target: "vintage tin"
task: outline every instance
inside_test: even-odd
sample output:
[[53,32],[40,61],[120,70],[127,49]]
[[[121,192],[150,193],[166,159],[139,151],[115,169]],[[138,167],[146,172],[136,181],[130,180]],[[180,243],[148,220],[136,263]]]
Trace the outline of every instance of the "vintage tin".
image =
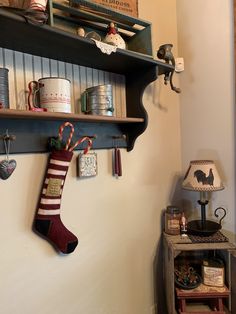
[[224,275],[225,277],[224,270],[224,264],[222,260],[217,258],[212,258],[214,259],[207,259],[203,260],[202,267],[202,273],[203,283],[208,286],[211,286],[220,287],[224,286]]
[[168,206],[165,213],[165,232],[168,234],[172,235],[176,235],[180,234],[180,223],[181,213],[179,208],[175,206]]

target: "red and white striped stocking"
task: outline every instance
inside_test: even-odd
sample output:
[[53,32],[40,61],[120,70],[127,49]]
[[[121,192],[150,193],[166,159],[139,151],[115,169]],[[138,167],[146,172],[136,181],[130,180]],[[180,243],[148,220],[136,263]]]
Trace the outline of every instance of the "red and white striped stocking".
[[60,251],[65,254],[73,253],[78,243],[78,238],[64,226],[60,216],[61,199],[67,173],[73,154],[72,150],[81,143],[86,140],[89,142],[88,147],[84,150],[87,151],[92,144],[91,138],[84,137],[76,142],[72,147],[69,147],[74,131],[73,125],[67,122],[60,127],[59,136],[60,140],[62,140],[62,133],[65,126],[71,126],[71,132],[64,150],[53,151],[50,155],[43,185],[38,206],[38,209],[35,217],[34,226],[37,232],[48,240]]
[[64,225],[61,220],[60,213],[61,201],[62,193],[69,165],[73,155],[73,152],[60,150],[61,151],[55,151],[51,153],[46,171],[45,177],[41,194],[39,202],[38,210],[35,219],[35,228],[39,233],[45,237],[60,251],[65,254],[73,252],[76,247],[78,243],[77,237],[67,229]]

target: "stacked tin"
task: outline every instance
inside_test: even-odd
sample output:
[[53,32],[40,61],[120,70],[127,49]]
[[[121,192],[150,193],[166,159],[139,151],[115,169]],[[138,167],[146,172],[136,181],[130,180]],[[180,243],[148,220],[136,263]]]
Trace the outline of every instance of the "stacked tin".
[[82,110],[84,112],[88,114],[97,115],[101,115],[112,116],[114,111],[113,104],[112,85],[110,84],[106,84],[104,85],[100,85],[89,88],[86,89],[81,98]]
[[0,108],[9,108],[9,89],[8,78],[8,74],[9,70],[6,68],[0,68]]

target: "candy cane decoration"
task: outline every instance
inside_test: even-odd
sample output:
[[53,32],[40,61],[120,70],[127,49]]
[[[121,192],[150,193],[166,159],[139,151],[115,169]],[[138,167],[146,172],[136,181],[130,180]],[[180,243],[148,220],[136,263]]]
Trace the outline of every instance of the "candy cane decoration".
[[84,150],[84,154],[87,154],[90,149],[92,145],[92,141],[91,138],[90,138],[86,136],[82,138],[77,141],[69,150],[70,151],[71,151],[75,148],[80,144],[87,140],[88,141],[88,145],[87,146]]
[[62,141],[63,132],[65,127],[68,126],[71,128],[71,131],[67,140],[65,150],[68,150],[70,144],[74,133],[74,127],[70,122],[66,122],[60,126],[59,131],[59,139]]
[[90,137],[85,136],[78,140],[76,142],[73,146],[69,148],[74,132],[74,126],[70,122],[66,122],[60,126],[59,131],[59,139],[62,141],[63,132],[65,127],[68,126],[71,128],[71,131],[67,140],[65,150],[72,151],[80,144],[84,142],[84,141],[88,141],[88,145],[87,146],[84,150],[84,154],[86,154],[90,149],[92,145],[92,141]]

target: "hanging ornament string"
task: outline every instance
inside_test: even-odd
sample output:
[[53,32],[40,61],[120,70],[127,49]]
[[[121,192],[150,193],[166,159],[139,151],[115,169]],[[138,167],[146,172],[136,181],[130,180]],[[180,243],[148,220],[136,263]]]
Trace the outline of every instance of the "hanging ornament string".
[[8,161],[9,160],[10,146],[10,142],[11,142],[8,136],[5,136],[4,139],[4,144],[6,156],[6,160]]
[[70,122],[66,122],[60,126],[59,131],[59,138],[61,142],[62,140],[64,128],[68,126],[72,129],[71,130],[69,136],[66,142],[65,150],[72,151],[80,144],[86,141],[88,141],[88,144],[84,150],[84,154],[86,154],[90,149],[92,145],[92,139],[89,137],[85,136],[76,141],[74,145],[70,146],[71,142],[74,132],[74,126]]

